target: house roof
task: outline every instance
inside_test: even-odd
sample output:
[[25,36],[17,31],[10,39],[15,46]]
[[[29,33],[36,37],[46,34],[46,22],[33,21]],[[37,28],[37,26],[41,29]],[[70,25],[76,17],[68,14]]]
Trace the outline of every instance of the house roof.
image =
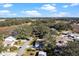
[[39,56],[46,56],[46,52],[42,51],[39,51]]
[[37,39],[37,41],[44,41],[44,39]]
[[17,39],[11,36],[8,37],[3,40],[13,41]]

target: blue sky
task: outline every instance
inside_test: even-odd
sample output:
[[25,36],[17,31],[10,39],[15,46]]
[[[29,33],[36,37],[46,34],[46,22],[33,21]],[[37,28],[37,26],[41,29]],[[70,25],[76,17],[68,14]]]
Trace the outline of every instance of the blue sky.
[[12,3],[14,4],[8,3],[10,4],[4,3],[6,4],[0,4],[0,17],[79,17],[79,4],[77,3]]

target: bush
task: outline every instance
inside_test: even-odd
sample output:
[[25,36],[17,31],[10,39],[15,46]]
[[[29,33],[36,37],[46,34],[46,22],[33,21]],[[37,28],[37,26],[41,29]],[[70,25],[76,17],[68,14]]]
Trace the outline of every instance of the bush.
[[17,50],[17,47],[14,46],[10,48],[10,51],[13,52]]
[[33,51],[32,50],[31,48],[29,48],[25,50],[29,51]]

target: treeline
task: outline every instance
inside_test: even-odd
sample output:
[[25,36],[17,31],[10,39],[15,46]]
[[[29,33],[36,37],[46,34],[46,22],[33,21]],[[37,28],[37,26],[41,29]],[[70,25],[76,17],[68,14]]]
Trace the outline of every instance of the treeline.
[[38,21],[36,22],[40,21],[45,24],[45,23],[48,24],[55,23],[57,21],[66,21],[71,23],[71,24],[75,22],[78,23],[79,23],[79,18],[74,17],[76,18],[71,17],[73,18],[69,17],[52,17],[54,18],[50,17],[26,17],[28,18],[25,17],[23,18],[0,18],[0,20],[5,19],[4,21],[0,21],[0,27],[6,26],[17,25],[25,23],[32,22],[33,24],[34,21]]
[[21,20],[11,19],[7,19],[4,21],[0,21],[0,27],[7,26],[17,25],[25,23],[28,23],[30,21],[28,20]]

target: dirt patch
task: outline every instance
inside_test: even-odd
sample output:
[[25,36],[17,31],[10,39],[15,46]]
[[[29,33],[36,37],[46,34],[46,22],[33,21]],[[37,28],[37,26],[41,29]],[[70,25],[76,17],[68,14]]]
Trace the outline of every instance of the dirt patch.
[[5,34],[6,35],[11,33],[16,27],[12,26],[7,26],[9,27],[0,27],[0,34]]

